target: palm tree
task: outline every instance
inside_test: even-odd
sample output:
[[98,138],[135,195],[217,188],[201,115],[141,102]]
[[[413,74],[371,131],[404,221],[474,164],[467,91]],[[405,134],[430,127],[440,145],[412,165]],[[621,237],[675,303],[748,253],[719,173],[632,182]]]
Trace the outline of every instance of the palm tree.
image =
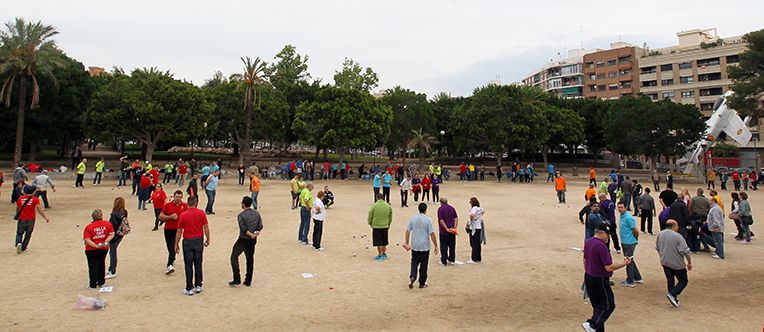
[[38,82],[38,77],[44,77],[56,82],[52,72],[54,68],[64,66],[59,52],[52,37],[59,33],[53,26],[44,25],[39,21],[35,23],[27,22],[22,18],[16,18],[14,22],[5,23],[5,30],[0,30],[0,76],[3,80],[2,88],[0,88],[0,102],[4,103],[6,107],[10,107],[14,85],[18,79],[18,106],[15,148],[13,157],[14,165],[19,163],[21,159],[28,85],[31,81],[32,92],[30,109],[35,109],[39,108],[39,100],[40,88]]
[[433,145],[438,143],[437,139],[429,134],[423,132],[422,128],[416,130],[412,130],[413,138],[410,139],[407,145],[408,148],[417,148],[419,153],[420,161],[419,165],[420,169],[424,164],[424,156],[425,152],[429,153]]
[[253,105],[260,106],[260,99],[258,96],[256,85],[264,83],[264,74],[267,66],[266,62],[260,60],[259,57],[253,61],[248,57],[241,59],[245,66],[245,70],[243,74],[234,76],[234,78],[240,81],[245,87],[244,110],[246,114],[245,127],[244,133],[240,145],[240,155],[244,157],[243,161],[246,165],[250,163],[250,151],[249,147],[252,141],[251,134],[252,112]]

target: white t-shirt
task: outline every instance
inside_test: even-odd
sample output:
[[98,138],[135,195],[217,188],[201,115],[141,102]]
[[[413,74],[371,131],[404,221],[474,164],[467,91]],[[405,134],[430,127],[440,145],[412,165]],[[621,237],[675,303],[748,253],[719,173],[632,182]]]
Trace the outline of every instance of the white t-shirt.
[[473,229],[482,229],[483,219],[484,210],[480,207],[474,206],[470,209],[469,213],[470,219],[470,228]]
[[317,220],[324,221],[326,216],[326,211],[325,207],[323,203],[320,199],[316,198],[315,198],[313,202],[313,219]]

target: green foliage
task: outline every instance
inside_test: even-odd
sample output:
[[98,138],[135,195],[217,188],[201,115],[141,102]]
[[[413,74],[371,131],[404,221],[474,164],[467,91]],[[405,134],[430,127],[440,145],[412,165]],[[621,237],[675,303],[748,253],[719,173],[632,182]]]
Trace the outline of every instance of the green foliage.
[[428,133],[433,133],[435,126],[435,118],[432,105],[428,101],[426,95],[396,86],[395,88],[388,90],[387,94],[380,99],[381,103],[391,108],[393,112],[393,120],[389,138],[386,145],[391,150],[404,149],[412,137],[414,129],[418,129]]
[[747,33],[742,39],[748,44],[748,49],[739,55],[740,61],[738,65],[732,65],[728,66],[729,77],[734,81],[731,88],[735,93],[729,100],[729,105],[736,110],[743,116],[752,116],[754,122],[760,118],[760,113],[762,105],[761,97],[764,92],[764,29]]
[[337,71],[334,76],[335,86],[342,88],[369,91],[377,86],[379,80],[377,75],[370,67],[362,68],[359,63],[349,58],[346,57],[341,71]]
[[722,142],[718,142],[713,148],[712,155],[713,157],[730,158],[739,157],[739,147],[735,145]]
[[577,113],[580,117],[584,119],[584,139],[583,143],[591,154],[599,154],[606,146],[604,134],[604,125],[607,113],[610,107],[607,101],[596,99],[569,99],[564,101],[558,106],[571,109]]
[[285,96],[288,105],[287,122],[283,129],[282,140],[286,143],[296,142],[299,137],[291,128],[291,123],[294,121],[298,106],[302,103],[313,101],[314,96],[320,87],[320,81],[308,82],[310,76],[307,63],[308,57],[299,54],[294,46],[290,45],[286,45],[276,56],[270,66],[266,68],[266,75],[273,86]]
[[585,138],[584,131],[584,119],[573,110],[556,107],[557,106],[547,105],[543,109],[546,120],[546,130],[549,136],[544,145],[550,149],[553,149],[559,146],[563,145],[569,148],[574,147],[583,143]]

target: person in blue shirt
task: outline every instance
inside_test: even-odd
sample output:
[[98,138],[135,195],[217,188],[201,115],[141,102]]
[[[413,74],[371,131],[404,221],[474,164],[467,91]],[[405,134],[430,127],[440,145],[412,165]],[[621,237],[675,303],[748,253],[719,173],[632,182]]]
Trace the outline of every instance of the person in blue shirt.
[[555,167],[554,165],[550,163],[548,167],[548,177],[546,182],[554,181],[556,179],[554,178],[555,172]]
[[202,169],[202,175],[201,182],[204,184],[209,176],[211,172],[211,169],[208,163],[204,163],[204,167]]
[[392,180],[392,176],[389,172],[385,172],[382,177],[382,185],[383,193],[385,200],[389,205],[390,202],[390,193]]
[[435,203],[439,202],[439,193],[440,185],[443,181],[442,179],[436,176],[432,180],[432,195],[433,195],[432,199],[433,203]]
[[611,182],[616,183],[617,183],[617,176],[615,171],[613,170],[611,170],[610,176]]
[[627,287],[635,287],[636,283],[642,284],[642,277],[633,258],[636,247],[638,243],[639,230],[637,229],[636,222],[632,215],[627,210],[625,204],[621,202],[617,204],[617,209],[620,215],[620,238],[623,251],[625,257],[632,257],[632,263],[626,267],[627,279],[621,282],[621,285]]
[[374,173],[373,182],[374,202],[376,202],[376,198],[379,193],[380,193],[381,183],[381,173],[377,172]]
[[213,207],[214,201],[215,203],[216,190],[218,182],[219,171],[215,171],[210,175],[204,183],[204,187],[207,198],[207,204],[205,209],[206,215],[214,215]]
[[595,201],[590,204],[590,212],[587,218],[585,225],[585,242],[594,236],[598,225],[606,223],[605,219],[601,213],[599,204]]

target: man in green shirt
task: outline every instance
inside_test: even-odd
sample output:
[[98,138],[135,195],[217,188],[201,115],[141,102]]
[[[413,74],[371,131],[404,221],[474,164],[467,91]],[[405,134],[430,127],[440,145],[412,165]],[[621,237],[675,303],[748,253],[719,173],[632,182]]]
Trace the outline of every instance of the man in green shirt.
[[378,254],[374,259],[378,261],[382,261],[387,259],[386,251],[386,247],[388,244],[388,231],[392,222],[392,207],[384,200],[384,196],[382,193],[378,193],[376,197],[376,201],[369,210],[368,217],[368,223],[372,229],[373,246],[377,247]]
[[310,225],[311,212],[313,201],[311,191],[313,188],[313,183],[307,183],[304,188],[303,187],[299,194],[300,214],[300,223],[298,233],[298,240],[301,244],[305,245],[309,244],[308,240],[308,236]]
[[96,163],[95,167],[95,171],[96,171],[93,182],[94,185],[100,185],[103,171],[104,171],[105,165],[104,158],[102,158]]
[[77,188],[77,187],[85,189],[84,188],[83,182],[85,171],[86,173],[86,165],[87,159],[83,158],[76,168],[76,179],[74,187]]
[[163,184],[168,184],[171,182],[172,176],[174,169],[174,165],[168,161],[165,165],[164,167],[165,175],[164,174]]

